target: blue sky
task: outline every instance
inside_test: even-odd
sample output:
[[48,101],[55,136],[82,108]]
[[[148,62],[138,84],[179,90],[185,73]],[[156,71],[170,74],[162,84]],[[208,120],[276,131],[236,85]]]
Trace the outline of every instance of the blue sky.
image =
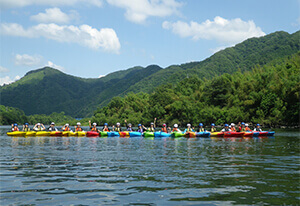
[[1,17],[0,30],[0,84],[12,82],[25,75],[28,71],[46,66],[50,66],[61,70],[66,73],[76,76],[94,78],[116,71],[138,66],[146,66],[152,64],[156,64],[164,68],[171,65],[203,60],[219,50],[237,44],[248,38],[262,36],[277,31],[296,32],[300,26],[300,0],[198,0],[81,0],[0,0]]

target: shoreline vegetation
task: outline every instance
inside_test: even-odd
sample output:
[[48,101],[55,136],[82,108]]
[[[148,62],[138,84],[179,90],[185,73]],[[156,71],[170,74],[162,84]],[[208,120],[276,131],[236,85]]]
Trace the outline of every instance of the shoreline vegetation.
[[147,126],[156,117],[158,126],[163,124],[172,125],[176,123],[183,127],[188,123],[194,125],[198,125],[200,121],[209,126],[213,122],[217,125],[233,122],[237,123],[242,121],[254,124],[259,123],[267,128],[299,128],[299,111],[300,105],[299,101],[300,85],[300,52],[292,56],[286,58],[276,64],[270,64],[263,66],[256,66],[252,71],[243,73],[239,71],[231,75],[225,74],[215,77],[210,80],[203,80],[197,77],[190,77],[184,79],[176,85],[171,84],[167,84],[159,86],[151,93],[145,93],[141,92],[136,94],[131,92],[123,97],[118,96],[113,98],[105,107],[99,108],[94,112],[94,116],[79,120],[67,115],[63,112],[59,113],[55,112],[49,115],[39,114],[26,116],[24,111],[16,108],[0,105],[0,125],[9,125],[13,123],[17,123],[21,125],[25,123],[34,124],[38,122],[49,124],[53,121],[58,125],[63,125],[67,123],[74,125],[79,121],[84,126],[88,126],[89,119],[101,126],[106,122],[111,126],[126,119],[135,126],[140,123]]

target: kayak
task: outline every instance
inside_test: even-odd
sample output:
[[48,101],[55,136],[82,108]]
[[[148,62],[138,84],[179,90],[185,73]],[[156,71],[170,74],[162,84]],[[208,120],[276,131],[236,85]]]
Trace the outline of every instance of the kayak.
[[154,137],[154,132],[144,132],[144,134],[143,134],[145,138]]
[[274,136],[275,132],[276,131],[269,131],[267,135],[268,136]]
[[119,132],[119,134],[122,138],[123,137],[129,136],[129,132],[127,131],[122,131],[124,132]]
[[196,137],[210,137],[211,133],[209,132],[197,132],[196,135]]
[[171,134],[170,133],[160,132],[154,132],[154,137],[170,137]]
[[36,134],[36,136],[50,136],[50,132],[48,131],[37,131]]
[[264,131],[260,132],[253,132],[253,137],[264,136],[268,136],[268,131]]
[[94,131],[88,131],[86,134],[87,137],[98,137],[99,135],[99,133]]
[[243,137],[245,133],[246,132],[234,132],[230,131],[228,132],[224,132],[224,137]]
[[68,136],[76,136],[76,132],[70,131]]
[[129,132],[129,136],[132,137],[138,137],[142,136],[142,133],[140,132]]
[[244,137],[252,137],[253,136],[253,132],[245,132],[244,135]]
[[71,131],[63,131],[62,134],[62,136],[69,136],[70,132]]
[[213,134],[212,132],[210,136],[213,137],[223,137],[224,135],[224,133],[222,132],[213,132]]
[[179,138],[184,136],[184,134],[180,132],[172,132],[171,135],[172,138]]
[[99,135],[101,137],[107,137],[108,136],[108,132],[106,131],[101,131]]
[[111,132],[107,132],[107,134],[109,137],[120,136],[119,132],[115,132],[113,131]]
[[24,136],[35,136],[36,135],[36,131],[30,131],[26,132],[26,135]]
[[195,138],[196,137],[196,133],[194,132],[187,132],[183,135],[187,138]]
[[7,132],[7,135],[10,136],[25,136],[26,134],[26,132],[19,131],[16,131],[12,132]]
[[50,134],[50,136],[62,136],[62,132],[60,131],[51,131]]
[[86,135],[86,132],[84,131],[76,131],[75,134],[75,136],[81,137]]

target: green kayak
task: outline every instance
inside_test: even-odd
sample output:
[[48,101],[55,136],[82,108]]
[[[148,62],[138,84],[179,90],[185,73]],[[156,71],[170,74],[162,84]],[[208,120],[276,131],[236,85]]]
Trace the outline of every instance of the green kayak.
[[145,132],[144,135],[145,138],[154,137],[154,133],[152,132]]
[[105,131],[100,132],[100,135],[98,136],[103,137],[107,137],[108,135],[109,134]]
[[185,135],[183,133],[179,132],[172,132],[171,135],[172,138],[177,138],[182,137]]

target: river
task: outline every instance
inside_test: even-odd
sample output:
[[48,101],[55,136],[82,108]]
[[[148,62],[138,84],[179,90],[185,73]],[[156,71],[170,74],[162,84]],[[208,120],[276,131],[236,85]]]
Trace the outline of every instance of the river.
[[161,139],[125,138],[49,137],[8,137],[5,133],[8,128],[0,127],[1,176],[0,183],[1,194],[0,199],[0,205],[253,205],[300,205],[299,183],[300,179],[299,136],[299,131],[281,131],[276,133],[275,137],[265,138],[236,139],[210,138],[177,139],[165,138]]

